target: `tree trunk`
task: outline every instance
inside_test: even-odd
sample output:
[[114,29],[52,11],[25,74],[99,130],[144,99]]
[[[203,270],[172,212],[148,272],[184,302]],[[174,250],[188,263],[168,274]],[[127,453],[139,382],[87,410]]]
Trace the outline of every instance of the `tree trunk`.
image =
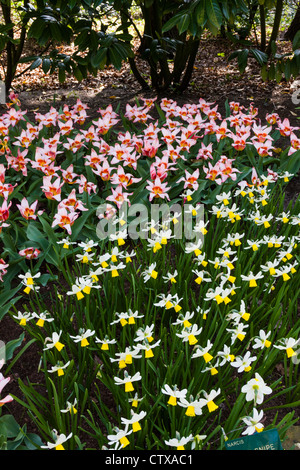
[[[26,35],[26,24],[25,21],[22,25],[19,43],[17,47],[12,42],[8,41],[6,45],[7,63],[6,69],[5,82],[6,93],[8,96],[13,80],[14,80],[18,64],[23,51]],[[6,25],[12,23],[11,14],[11,3],[10,1],[6,3],[1,3],[3,17]],[[14,40],[14,32],[13,27],[8,33],[11,39]],[[24,7],[28,6],[28,0],[24,0]]]
[[279,31],[282,14],[283,8],[283,0],[277,0],[276,7],[274,22],[272,31],[271,35],[266,51],[266,52],[269,56],[271,52],[272,42],[277,40],[278,33]]
[[[142,89],[146,90],[150,88],[146,81],[142,76],[139,71],[136,65],[136,63],[134,57],[129,57],[128,60],[132,72],[135,77],[140,85],[141,85]],[[128,35],[129,33],[128,26],[127,24],[128,18],[122,10],[120,11],[121,23],[122,29],[124,33]]]
[[195,61],[199,47],[200,41],[201,40],[197,39],[192,42],[189,56],[187,65],[186,70],[180,85],[178,89],[178,91],[183,92],[188,86],[192,76]]
[[[13,78],[14,72],[13,74],[14,62],[14,45],[12,42],[8,41],[6,45],[7,62],[6,69],[5,82],[6,94],[8,95],[11,85]],[[7,4],[1,3],[2,8],[2,12],[5,23],[7,25],[11,23],[11,5],[9,1]],[[13,40],[13,28],[8,33],[9,37]]]
[[300,29],[300,5],[299,3],[295,16],[287,30],[284,35],[285,39],[289,40],[292,42],[296,34]]
[[262,52],[264,52],[266,47],[266,30],[265,11],[265,6],[260,4],[260,21],[261,37],[261,41],[260,48]]

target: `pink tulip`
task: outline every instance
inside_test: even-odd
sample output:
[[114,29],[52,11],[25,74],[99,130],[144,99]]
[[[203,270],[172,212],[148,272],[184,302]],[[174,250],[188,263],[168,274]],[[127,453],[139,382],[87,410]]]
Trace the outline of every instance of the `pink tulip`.
[[33,247],[30,247],[19,251],[19,255],[24,257],[27,259],[36,259],[41,252],[41,251]]
[[44,211],[40,211],[36,214],[35,212],[37,207],[38,201],[39,200],[37,200],[30,205],[29,204],[28,200],[24,197],[21,202],[21,204],[17,204],[16,206],[17,206],[22,216],[23,217],[27,220],[35,220],[37,217],[37,215],[41,215]]
[[153,181],[147,181],[149,185],[145,187],[150,191],[149,200],[152,201],[154,197],[155,198],[165,198],[170,201],[169,194],[168,196],[167,192],[170,188],[171,187],[167,187],[167,183],[162,183],[160,179],[158,177]]
[[78,217],[79,214],[74,211],[75,212],[70,212],[65,208],[60,208],[56,214],[54,215],[54,219],[52,225],[52,227],[59,225],[59,227],[63,228],[67,231],[70,236],[72,232],[71,228],[75,221]]
[[[10,377],[4,378],[4,377],[1,372],[0,375],[0,394],[4,388],[10,380]],[[13,399],[10,395],[6,395],[4,398],[0,398],[0,407],[9,402],[13,401]],[[4,360],[1,360],[0,363],[0,369],[1,369],[4,363]]]

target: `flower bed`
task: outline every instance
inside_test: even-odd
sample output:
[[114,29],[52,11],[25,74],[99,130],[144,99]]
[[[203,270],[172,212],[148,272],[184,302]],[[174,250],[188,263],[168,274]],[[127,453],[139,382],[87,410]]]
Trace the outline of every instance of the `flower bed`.
[[[99,109],[99,118],[89,123],[87,107],[78,100],[74,107],[52,108],[44,116],[36,112],[36,123],[29,122],[16,95],[11,95],[6,112],[1,116],[0,211],[2,253],[1,266],[1,317],[8,314],[23,327],[40,348],[40,372],[43,392],[21,378],[18,384],[24,398],[12,397],[25,407],[39,431],[38,448],[82,448],[82,433],[87,432],[97,443],[97,449],[223,449],[225,440],[277,427],[281,438],[298,417],[291,411],[280,421],[268,415],[277,396],[283,397],[291,410],[299,405],[298,360],[299,316],[298,312],[299,278],[298,274],[300,213],[298,200],[286,206],[284,195],[285,184],[299,171],[299,139],[288,121],[275,114],[266,116],[266,124],[260,124],[254,106],[245,109],[237,103],[227,103],[227,116],[222,117],[215,106],[200,99],[198,104],[179,106],[173,100],[144,100],[143,105],[127,106],[124,117],[110,107]],[[274,368],[283,362],[284,376],[274,380]],[[103,390],[110,392],[113,404],[105,402]]]

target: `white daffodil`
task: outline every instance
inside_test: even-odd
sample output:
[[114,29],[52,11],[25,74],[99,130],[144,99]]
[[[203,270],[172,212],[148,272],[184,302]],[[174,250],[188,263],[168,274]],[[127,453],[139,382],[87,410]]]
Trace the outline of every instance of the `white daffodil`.
[[180,400],[185,398],[187,393],[187,389],[185,389],[179,390],[175,384],[172,388],[167,384],[165,384],[163,388],[162,386],[161,392],[166,395],[170,396],[168,403],[169,405],[176,406],[177,404],[177,399],[181,399]]
[[262,419],[264,414],[262,409],[259,413],[256,408],[253,408],[252,412],[252,416],[247,416],[241,419],[246,424],[247,428],[242,432],[242,435],[251,435],[255,433],[256,432],[262,432],[264,428],[263,424],[260,422]]
[[139,412],[141,413],[136,413],[131,410],[131,417],[132,418],[128,419],[121,417],[121,422],[127,426],[132,425],[132,431],[135,432],[136,432],[142,429],[140,423],[140,421],[148,414],[144,411]]
[[99,243],[92,240],[89,240],[85,242],[79,242],[78,245],[81,248],[86,252],[88,252],[92,251],[92,248],[99,245]]
[[287,248],[285,249],[279,250],[277,253],[277,257],[278,255],[279,260],[285,262],[292,259],[293,257],[292,253],[291,253],[293,249],[293,245],[289,244]]
[[127,445],[131,444],[130,443],[127,437],[129,435],[133,432],[132,429],[128,431],[128,426],[126,426],[124,430],[120,430],[120,429],[116,427],[112,430],[116,433],[114,434],[109,434],[107,437],[108,441],[108,445],[113,446],[111,445],[115,445],[114,450],[117,450],[121,448],[124,449]]
[[89,345],[88,338],[94,335],[95,331],[90,330],[92,329],[89,329],[85,330],[79,331],[79,334],[75,336],[70,335],[70,338],[73,339],[74,342],[79,342],[81,343],[81,347],[85,347]]
[[65,369],[69,366],[70,362],[69,360],[67,363],[63,364],[59,361],[55,366],[52,366],[50,370],[48,370],[49,373],[53,373],[57,372],[58,376],[60,376],[64,375],[64,369]]
[[154,355],[152,350],[160,345],[161,340],[160,339],[156,342],[152,344],[152,343],[150,344],[146,338],[145,340],[144,338],[143,343],[138,343],[138,345],[133,347],[135,348],[133,349],[137,349],[138,351],[143,350],[145,351],[145,358],[148,358],[146,359],[153,357]]
[[116,344],[117,342],[117,340],[115,339],[110,339],[106,336],[105,335],[104,339],[100,339],[97,337],[95,337],[95,343],[97,344],[101,344],[101,349],[104,350],[109,350],[109,345],[112,344]]
[[57,241],[56,243],[61,244],[63,244],[63,248],[65,249],[69,249],[70,245],[75,245],[78,243],[76,242],[72,242],[70,241],[70,237],[66,237],[62,239]]
[[77,399],[75,398],[73,402],[74,403],[67,401],[66,405],[68,406],[64,409],[61,409],[60,412],[63,413],[68,413],[75,414],[77,413],[77,409],[76,407],[77,403]]
[[221,304],[223,302],[226,304],[232,301],[229,297],[230,293],[231,295],[232,288],[225,288],[221,286],[217,286],[214,290],[210,289],[206,292],[204,300],[207,301],[211,301],[213,300],[217,302],[217,304]]
[[217,369],[220,363],[219,358],[218,358],[215,363],[209,362],[208,362],[206,367],[201,371],[202,373],[209,372],[213,376],[217,374],[218,374],[218,369]]
[[266,243],[269,249],[274,247],[277,248],[281,247],[285,239],[285,237],[283,236],[278,236],[274,235],[270,236],[265,235],[263,238],[264,243]]
[[19,325],[24,326],[26,326],[27,322],[33,318],[33,314],[32,314],[29,312],[24,312],[18,311],[17,315],[13,315],[13,319],[14,318],[19,321]]
[[185,415],[191,417],[199,416],[202,415],[202,409],[205,404],[205,403],[204,399],[200,399],[196,398],[196,399],[191,395],[187,396],[189,397],[181,397],[179,401],[178,400],[178,405],[186,409]]
[[222,203],[226,206],[229,205],[229,202],[231,198],[231,194],[230,192],[226,193],[224,192],[219,195],[216,196],[216,199],[220,202],[218,203]]
[[168,445],[172,447],[176,447],[177,450],[184,450],[185,448],[184,446],[188,443],[192,441],[194,439],[192,434],[190,434],[190,435],[186,437],[182,437],[178,436],[175,438],[174,438],[167,440],[164,441],[166,445]]
[[113,278],[118,277],[119,275],[119,270],[122,270],[126,268],[126,264],[125,264],[121,262],[119,263],[114,265],[110,265],[106,270],[111,272]]
[[119,247],[113,247],[111,250],[110,254],[110,258],[111,262],[116,263],[118,262],[118,256],[122,253],[119,249]]
[[253,273],[251,270],[248,276],[244,275],[241,275],[242,280],[244,281],[248,281],[249,283],[249,287],[255,287],[257,286],[257,282],[255,282],[259,279],[263,279],[264,277],[260,270],[257,274],[253,274]]
[[83,264],[88,264],[92,262],[94,258],[94,254],[92,253],[85,252],[81,254],[76,254],[76,261],[81,262]]
[[271,346],[271,341],[267,339],[270,337],[271,333],[271,331],[270,331],[267,333],[266,333],[262,330],[259,331],[259,336],[254,337],[253,339],[254,343],[252,347],[254,348],[252,349],[262,349],[265,347],[267,348]]
[[254,252],[258,250],[260,246],[263,242],[262,240],[247,240],[247,242],[248,246],[245,246],[244,249],[249,250],[247,249],[252,249],[253,251]]
[[291,223],[293,225],[300,225],[300,214],[296,215],[291,216],[290,224]]
[[193,230],[194,233],[196,234],[201,233],[202,235],[206,235],[208,231],[207,228],[206,228],[209,222],[210,221],[205,222],[201,220],[202,221],[197,222]]
[[218,218],[223,218],[227,216],[227,214],[226,207],[223,205],[219,206],[217,205],[213,205],[210,211],[210,212]]
[[170,294],[164,295],[166,294],[158,294],[157,297],[162,300],[157,301],[159,302],[154,303],[154,306],[170,308],[172,308],[174,304],[174,295]]
[[59,333],[55,332],[52,333],[52,337],[46,337],[44,342],[45,346],[44,350],[52,349],[54,347],[59,351],[63,350],[64,344],[60,342],[60,339],[62,332],[61,330]]
[[168,227],[163,227],[163,229],[159,230],[155,235],[155,239],[162,245],[166,245],[168,241],[174,238],[171,229],[167,228]]
[[268,273],[272,276],[274,276],[277,274],[276,269],[280,262],[280,261],[275,259],[272,261],[268,261],[263,265],[260,266],[261,270],[265,272],[270,272]]
[[207,405],[209,412],[211,412],[215,411],[218,407],[218,406],[214,401],[217,396],[221,393],[221,389],[220,388],[217,390],[212,390],[208,393],[204,391],[204,405]]
[[191,271],[196,275],[196,277],[195,282],[200,285],[203,282],[201,281],[207,282],[211,282],[211,277],[206,277],[206,275],[210,274],[207,271],[201,270],[202,271],[196,270]]
[[125,387],[125,392],[130,392],[134,390],[134,388],[132,382],[138,381],[142,380],[142,377],[139,371],[132,376],[128,375],[128,374],[125,370],[124,375],[124,379],[122,379],[118,377],[114,377],[115,384],[118,385],[122,385],[122,383]]
[[233,321],[233,323],[238,324],[242,319],[246,321],[248,321],[250,317],[250,312],[249,314],[246,310],[245,302],[242,300],[241,299],[241,304],[239,310],[235,309],[231,310],[226,317],[227,320],[229,321]]
[[159,222],[152,219],[149,223],[148,221],[144,228],[142,228],[142,231],[148,233],[150,231],[152,235],[156,233],[159,229],[160,225]]
[[291,264],[277,268],[276,277],[282,277],[283,281],[287,282],[290,278],[290,274],[295,272],[296,271],[294,265],[289,265]]
[[165,304],[165,308],[167,309],[174,308],[175,312],[177,313],[183,308],[180,305],[180,301],[183,299],[178,297],[178,294],[176,294],[172,296],[172,301]]
[[280,215],[279,217],[275,217],[275,221],[276,220],[280,222],[283,222],[285,224],[289,222],[290,218],[290,211],[288,212],[283,211]]
[[150,325],[152,326],[140,327],[136,332],[136,336],[133,340],[137,342],[141,342],[145,339],[147,339],[150,344],[153,340],[153,336],[154,324]]
[[190,312],[188,311],[184,314],[180,313],[177,318],[175,322],[174,322],[171,324],[176,326],[179,325],[183,325],[184,328],[189,327],[193,324],[189,321],[193,318],[194,315],[194,312]]
[[230,347],[225,344],[223,348],[223,351],[219,351],[218,350],[217,355],[222,358],[222,360],[220,364],[220,367],[224,365],[226,362],[230,362],[229,363],[233,361],[235,357],[231,352]]
[[144,279],[144,282],[147,282],[150,278],[155,279],[157,278],[158,274],[159,273],[155,270],[156,268],[156,262],[152,263],[151,264],[151,265],[142,272],[142,275]]
[[232,234],[228,234],[226,240],[226,242],[230,244],[232,246],[233,244],[236,248],[237,247],[241,245],[241,240],[244,236],[245,234],[243,233],[241,234],[237,232],[237,233]]
[[193,242],[186,243],[185,248],[185,253],[188,254],[195,252],[194,253],[197,258],[202,253],[201,249],[203,245],[203,242],[200,237],[200,239],[195,243]]
[[45,322],[50,322],[54,321],[54,318],[49,315],[51,314],[47,311],[45,311],[38,314],[35,312],[32,313],[32,317],[38,319],[36,323],[37,326],[42,327],[43,327]]
[[135,408],[137,408],[139,403],[140,402],[142,401],[144,397],[138,398],[138,394],[136,392],[133,398],[128,398],[128,402],[132,404],[131,406]]
[[132,359],[135,358],[139,358],[143,357],[139,354],[139,350],[129,346],[127,347],[126,347],[124,352],[116,353],[116,357],[114,358],[111,357],[110,360],[112,362],[117,362],[119,363],[119,367],[120,369],[125,368],[128,364],[132,364]]
[[192,359],[194,358],[203,357],[206,363],[210,362],[213,358],[209,351],[210,351],[214,344],[209,341],[211,340],[207,340],[207,344],[206,347],[201,347],[203,346],[198,345],[195,347],[195,351],[193,355],[192,354]]
[[38,273],[34,275],[29,271],[24,275],[20,274],[18,277],[24,282],[24,284],[29,286],[34,284],[34,279],[38,279],[41,275],[41,273]]
[[96,263],[94,261],[93,265],[97,266],[97,265],[101,264],[100,265],[103,269],[108,268],[109,265],[108,262],[111,258],[111,254],[109,253],[104,253],[98,257],[98,261],[100,262]]
[[186,205],[184,211],[186,215],[188,215],[190,214],[195,217],[198,215],[198,211],[201,210],[202,210],[202,204],[199,203],[195,205],[195,206],[191,204]]
[[234,250],[229,246],[228,246],[224,248],[220,248],[215,252],[218,254],[222,256],[223,257],[230,258],[230,257],[235,255],[236,254],[235,250]]
[[231,344],[233,344],[234,343],[236,339],[239,339],[241,341],[243,341],[245,337],[245,333],[244,329],[248,328],[248,325],[246,325],[242,323],[238,323],[233,329],[227,329],[225,330],[231,333]]
[[234,265],[233,263],[238,259],[237,256],[236,257],[229,259],[227,257],[223,257],[220,261],[219,263],[220,267],[225,267],[230,270],[232,270],[234,269]]
[[122,259],[125,259],[126,264],[130,262],[132,262],[132,258],[136,256],[136,254],[134,250],[133,250],[130,252],[127,251],[123,253],[120,253],[119,257]]
[[236,221],[236,220],[240,220],[243,214],[244,210],[238,210],[238,209],[235,203],[230,207],[225,206],[225,210],[226,214],[225,217],[227,217],[232,223]]
[[295,175],[291,173],[290,173],[287,171],[286,171],[279,174],[278,173],[278,178],[281,178],[285,181],[283,182],[287,182]]
[[196,309],[197,313],[199,313],[205,321],[207,319],[207,315],[210,311],[210,309],[203,310],[200,306],[197,306]]
[[54,437],[55,441],[54,443],[49,442],[48,441],[46,446],[42,446],[40,447],[46,449],[65,450],[63,444],[72,437],[73,434],[71,432],[67,437],[65,434],[61,434],[59,435],[56,430],[53,430]]
[[155,253],[159,250],[162,249],[162,245],[158,239],[159,238],[153,238],[155,239],[149,238],[151,239],[147,239],[147,243],[148,249],[153,251],[153,253]]
[[128,317],[128,324],[135,324],[135,320],[139,318],[143,318],[144,316],[143,314],[139,315],[139,312],[137,310],[133,312],[131,309],[128,309],[128,313],[127,311]]
[[262,403],[264,399],[264,395],[268,395],[272,393],[272,391],[271,387],[267,386],[262,377],[257,373],[255,373],[255,378],[250,379],[246,384],[242,387],[241,392],[246,394],[246,401],[250,401],[254,400],[255,405],[256,404],[260,404]]
[[296,353],[294,349],[295,348],[300,344],[300,340],[295,340],[294,338],[290,337],[288,338],[283,338],[280,340],[279,340],[278,344],[274,344],[274,347],[281,350],[285,350],[288,358],[289,358],[296,355]]
[[117,319],[112,321],[110,324],[111,325],[119,323],[123,326],[125,326],[128,322],[128,313],[126,312],[115,312],[115,317],[117,317]]
[[201,333],[202,329],[202,327],[198,328],[199,327],[195,324],[193,324],[193,325],[187,328],[185,328],[180,332],[182,333],[176,333],[176,336],[180,337],[184,343],[185,342],[188,341],[190,345],[193,345],[197,343],[198,341],[199,340],[195,337],[197,336]]
[[176,270],[175,269],[174,273],[169,273],[169,272],[165,275],[167,276],[162,276],[164,280],[165,283],[170,282],[174,284],[178,281],[176,281],[177,274],[178,276],[178,271]]
[[251,363],[255,361],[258,358],[255,356],[251,357],[251,355],[250,351],[247,351],[245,355],[243,357],[241,356],[237,356],[233,362],[230,364],[234,367],[237,368],[237,372],[239,373],[243,372],[247,372],[251,370],[252,366],[251,367]]
[[28,294],[32,291],[30,290],[37,291],[41,288],[35,284],[34,279],[38,279],[41,275],[41,273],[38,273],[34,275],[29,271],[24,275],[20,274],[18,277],[21,279],[21,283],[25,286],[24,292],[27,294]]
[[115,233],[110,234],[109,239],[112,241],[116,241],[118,242],[118,246],[121,246],[125,244],[125,240],[126,240],[128,235],[127,230],[126,228],[125,230],[119,231],[114,234]]
[[71,289],[72,290],[67,292],[67,295],[76,295],[77,299],[80,300],[84,298],[84,294],[85,294],[89,295],[91,291],[92,288],[100,288],[100,286],[94,284],[93,279],[88,276],[84,276],[86,277],[80,277],[75,279],[75,284],[72,285]]

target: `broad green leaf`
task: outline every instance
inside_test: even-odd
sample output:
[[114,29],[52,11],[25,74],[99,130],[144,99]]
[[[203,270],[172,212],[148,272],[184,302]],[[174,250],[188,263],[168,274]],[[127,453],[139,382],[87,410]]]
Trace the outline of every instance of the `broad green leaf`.
[[5,344],[5,360],[8,361],[12,359],[14,352],[22,343],[24,339],[25,335],[25,333],[22,333],[18,339],[12,340]]
[[42,64],[42,59],[39,57],[31,64],[30,69],[32,70],[38,67]]
[[97,69],[98,68],[103,68],[106,63],[107,59],[107,48],[105,47],[100,47],[100,48],[95,54],[91,56],[91,65]]
[[265,53],[257,49],[253,48],[254,49],[250,49],[249,53],[254,57],[261,66],[267,63],[268,59],[268,55]]
[[206,9],[207,17],[210,23],[215,26],[215,28],[219,29],[221,25],[223,20],[223,16],[219,6],[218,1],[214,0],[206,0],[205,5],[206,3]]
[[182,15],[180,14],[176,14],[171,18],[163,25],[162,30],[163,33],[168,31],[177,26],[179,22]]
[[300,30],[299,30],[294,37],[293,42],[293,49],[294,51],[299,48],[300,48]]
[[238,64],[240,72],[243,73],[245,70],[247,66],[248,57],[249,53],[249,49],[246,48],[239,53],[238,58]]
[[0,435],[8,436],[6,437],[8,438],[13,438],[17,436],[21,427],[19,425],[13,416],[8,414],[9,415],[4,415],[0,417]]
[[182,15],[177,25],[179,33],[180,34],[187,31],[188,28],[190,23],[190,14],[188,13],[186,13]]

